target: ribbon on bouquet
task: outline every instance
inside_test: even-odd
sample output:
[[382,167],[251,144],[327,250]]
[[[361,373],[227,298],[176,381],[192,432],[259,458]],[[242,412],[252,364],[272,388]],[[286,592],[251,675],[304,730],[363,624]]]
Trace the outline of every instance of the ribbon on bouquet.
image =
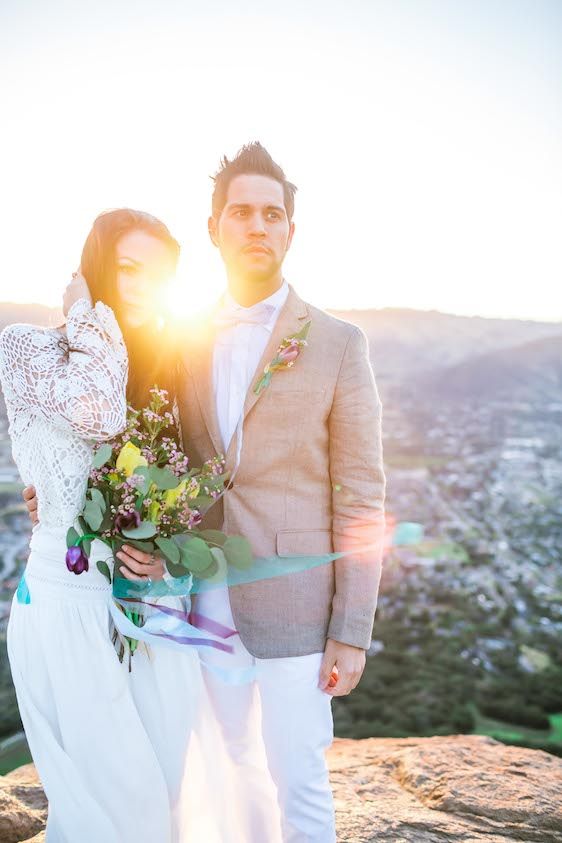
[[[188,601],[181,609],[137,599],[126,598],[110,600],[109,610],[114,625],[122,636],[154,645],[185,651],[186,646],[198,648],[211,648],[228,653],[233,653],[233,647],[228,643],[228,639],[236,635],[236,631],[222,625],[211,619],[198,617],[196,626],[192,623]],[[231,685],[241,685],[252,681],[255,677],[255,667],[243,668],[223,667],[213,664],[206,664],[206,668],[226,684]],[[143,626],[136,626],[124,612],[138,612],[143,617]]]
[[[234,649],[228,640],[237,636],[237,632],[204,615],[191,611],[190,599],[191,595],[221,588],[247,584],[299,573],[330,563],[349,555],[357,555],[374,550],[376,545],[343,552],[315,555],[305,555],[285,557],[275,556],[256,558],[250,569],[242,570],[228,566],[226,577],[221,579],[201,580],[188,575],[184,577],[162,580],[149,583],[130,580],[116,576],[113,583],[113,600],[110,607],[112,620],[119,632],[124,636],[158,646],[166,646],[178,650],[190,646],[207,651],[212,650],[232,653]],[[239,669],[231,667],[223,668],[216,664],[203,659],[206,669],[215,674],[226,684],[239,685],[252,681],[255,677],[255,667]],[[136,613],[143,618],[142,626],[135,625],[126,614]],[[173,607],[158,601],[176,597],[182,608]]]

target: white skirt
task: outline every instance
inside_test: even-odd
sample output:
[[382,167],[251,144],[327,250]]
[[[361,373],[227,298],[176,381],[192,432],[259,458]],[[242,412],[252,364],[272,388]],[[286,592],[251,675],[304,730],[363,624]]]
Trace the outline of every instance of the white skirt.
[[[50,804],[46,840],[50,843],[182,843],[186,841],[239,841],[223,825],[220,802],[227,797],[225,780],[218,764],[215,732],[204,716],[208,710],[197,651],[189,647],[181,652],[161,647],[140,648],[132,658],[132,671],[120,663],[109,636],[108,609],[112,589],[96,568],[96,559],[107,558],[108,548],[100,543],[93,547],[89,571],[78,576],[66,570],[64,533],[39,526],[34,532],[25,577],[31,601],[25,603],[14,597],[8,629],[8,652],[22,720],[29,746]],[[209,761],[212,765],[212,781],[207,778]]]

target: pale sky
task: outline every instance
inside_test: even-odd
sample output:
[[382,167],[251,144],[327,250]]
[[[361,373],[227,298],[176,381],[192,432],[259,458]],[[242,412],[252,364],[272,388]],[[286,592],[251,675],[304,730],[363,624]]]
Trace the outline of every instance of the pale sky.
[[188,0],[2,0],[0,7],[1,300],[58,303],[93,218],[103,209],[127,205],[160,215],[183,245],[176,297],[178,310],[199,309],[220,292],[225,281],[222,265],[206,234],[213,173],[223,152],[232,156],[245,141],[259,138],[298,186],[295,241],[286,263],[286,275],[303,297],[325,308],[413,307],[465,314],[562,320],[562,4],[556,0],[342,0],[199,2]]

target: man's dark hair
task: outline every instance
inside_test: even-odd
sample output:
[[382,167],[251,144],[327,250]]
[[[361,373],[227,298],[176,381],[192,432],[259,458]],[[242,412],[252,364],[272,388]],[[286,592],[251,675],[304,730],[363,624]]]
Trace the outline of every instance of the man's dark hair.
[[283,186],[285,211],[290,222],[294,212],[294,196],[297,189],[295,185],[288,181],[281,167],[274,161],[269,153],[257,140],[256,141],[243,146],[231,161],[225,155],[221,161],[221,166],[213,178],[214,182],[214,188],[212,198],[212,213],[215,218],[219,217],[225,205],[230,183],[238,175],[256,174],[269,177],[279,182]]

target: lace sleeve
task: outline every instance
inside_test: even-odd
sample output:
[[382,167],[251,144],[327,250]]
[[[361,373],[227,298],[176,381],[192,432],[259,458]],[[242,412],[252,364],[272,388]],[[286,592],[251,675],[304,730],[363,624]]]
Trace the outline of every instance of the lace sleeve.
[[67,337],[56,342],[53,335],[29,325],[10,325],[0,335],[0,366],[7,402],[12,403],[15,409],[24,407],[33,409],[58,426],[71,430],[86,439],[101,440],[115,436],[125,425],[126,403],[127,355],[121,332],[111,309],[99,301],[93,308],[84,298],[74,303],[67,316]]

